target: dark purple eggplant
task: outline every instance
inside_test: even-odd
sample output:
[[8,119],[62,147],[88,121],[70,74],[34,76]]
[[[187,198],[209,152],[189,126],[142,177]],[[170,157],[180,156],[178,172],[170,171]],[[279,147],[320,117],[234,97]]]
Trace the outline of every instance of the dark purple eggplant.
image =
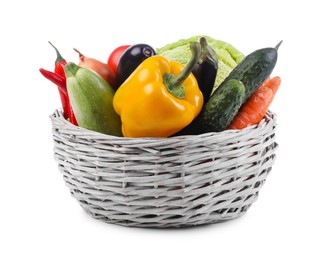
[[195,66],[192,71],[193,74],[197,80],[199,87],[202,92],[204,99],[204,104],[206,104],[210,97],[213,89],[218,69],[218,58],[216,53],[213,49],[208,43],[204,36],[200,38],[201,52],[201,57],[198,62]]
[[134,44],[136,45],[132,45],[125,50],[122,55],[118,62],[117,66],[116,79],[116,87],[118,88],[143,61],[149,57],[153,56],[157,54],[155,50],[150,46],[146,44]]

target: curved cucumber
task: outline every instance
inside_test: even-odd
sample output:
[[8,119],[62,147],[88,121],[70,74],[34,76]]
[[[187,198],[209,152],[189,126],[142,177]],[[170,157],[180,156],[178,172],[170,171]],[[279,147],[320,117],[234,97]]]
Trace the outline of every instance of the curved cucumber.
[[219,132],[225,130],[230,124],[238,112],[240,108],[243,103],[245,96],[245,88],[244,84],[240,81],[233,79],[226,82],[223,90],[219,92],[215,92],[204,106],[201,112],[197,118],[187,127],[181,131],[178,135],[195,134],[200,134],[210,132]]
[[117,136],[122,136],[121,129],[121,120],[114,110],[112,101],[114,95],[114,91],[106,81],[95,72],[89,69],[77,65],[71,62],[70,62],[65,66],[65,70],[67,81],[67,86],[68,94],[78,125],[87,129],[106,134]]
[[270,75],[274,68],[277,61],[278,54],[277,50],[281,43],[281,42],[274,48],[265,48],[257,50],[251,53],[244,58],[231,72],[215,91],[219,93],[225,89],[228,81],[235,79],[241,81],[245,86],[245,98],[244,102],[255,92]]

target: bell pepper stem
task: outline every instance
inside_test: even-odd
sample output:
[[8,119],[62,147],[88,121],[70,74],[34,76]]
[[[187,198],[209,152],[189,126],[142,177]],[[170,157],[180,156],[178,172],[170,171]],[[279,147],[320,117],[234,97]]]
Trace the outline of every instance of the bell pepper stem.
[[194,42],[190,44],[192,55],[191,59],[185,67],[180,73],[179,75],[175,76],[171,74],[167,74],[169,73],[164,74],[164,83],[170,93],[174,95],[179,98],[184,98],[185,96],[185,92],[183,83],[190,74],[200,58],[201,54],[201,46],[198,42]]
[[190,46],[192,54],[191,60],[189,62],[181,72],[180,74],[173,79],[171,83],[178,86],[182,84],[184,84],[183,83],[192,71],[194,67],[198,61],[200,57],[201,53],[201,46],[196,42],[195,42],[190,45]]

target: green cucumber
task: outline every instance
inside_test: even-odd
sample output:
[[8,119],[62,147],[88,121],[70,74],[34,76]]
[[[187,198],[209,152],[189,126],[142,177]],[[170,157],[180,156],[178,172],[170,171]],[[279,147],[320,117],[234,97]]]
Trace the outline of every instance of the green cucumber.
[[67,80],[67,89],[72,108],[79,126],[87,129],[106,134],[117,136],[122,136],[121,127],[121,122],[120,118],[113,108],[113,102],[114,91],[104,79],[95,72],[87,68],[81,67],[70,61],[65,67],[65,72]]
[[226,85],[231,79],[235,79],[241,81],[245,86],[245,97],[244,102],[255,92],[270,75],[274,68],[276,64],[278,56],[278,48],[282,42],[282,41],[274,48],[265,48],[257,50],[247,55],[231,72],[215,91],[219,93],[223,91],[227,87]]
[[270,75],[276,65],[278,54],[278,49],[282,41],[274,48],[265,48],[254,51],[248,55],[237,65],[212,94],[208,102],[204,106],[199,116],[188,126],[176,135],[199,134],[209,132],[217,132],[225,130],[229,125],[238,112],[241,106],[262,84]]
[[177,135],[200,134],[210,132],[219,132],[225,130],[230,124],[238,112],[240,108],[243,103],[245,96],[245,87],[243,83],[238,80],[233,79],[226,82],[223,90],[219,92],[215,92],[204,106],[201,112],[197,118],[188,126],[180,132]]

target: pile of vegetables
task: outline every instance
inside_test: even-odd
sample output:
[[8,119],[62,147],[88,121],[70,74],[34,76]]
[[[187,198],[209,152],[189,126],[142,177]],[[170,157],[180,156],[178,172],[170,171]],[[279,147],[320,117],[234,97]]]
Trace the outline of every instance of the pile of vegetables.
[[42,75],[57,85],[63,109],[63,116],[73,124],[91,130],[110,135],[129,137],[167,137],[179,135],[198,134],[223,131],[227,129],[242,129],[249,126],[258,124],[264,117],[281,83],[280,76],[270,77],[277,61],[279,44],[275,47],[258,49],[245,56],[232,46],[228,44],[206,36],[197,36],[170,44],[161,48],[155,49],[147,44],[122,45],[112,51],[106,63],[93,58],[87,57],[75,48],[79,56],[79,63],[68,62],[63,58],[57,48],[50,43],[55,50],[57,55],[54,72],[40,68]]

